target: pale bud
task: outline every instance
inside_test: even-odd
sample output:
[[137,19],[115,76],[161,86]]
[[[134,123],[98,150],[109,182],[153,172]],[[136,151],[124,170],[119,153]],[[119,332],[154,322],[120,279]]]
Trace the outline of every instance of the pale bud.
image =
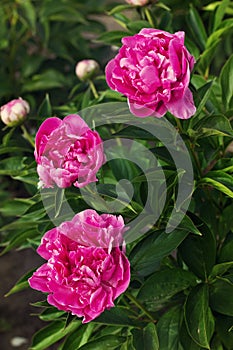
[[138,6],[144,6],[148,4],[149,4],[150,0],[126,0],[127,3],[131,5]]
[[2,106],[0,109],[0,115],[2,122],[8,126],[14,126],[20,124],[26,117],[30,110],[30,108],[28,102],[19,97],[18,99],[15,99]]
[[91,79],[98,74],[100,68],[98,63],[94,60],[90,59],[86,59],[77,63],[75,70],[75,72],[78,78],[83,81],[86,81]]

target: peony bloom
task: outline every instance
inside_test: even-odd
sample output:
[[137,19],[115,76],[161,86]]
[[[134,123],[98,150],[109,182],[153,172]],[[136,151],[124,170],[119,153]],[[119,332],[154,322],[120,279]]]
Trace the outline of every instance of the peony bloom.
[[75,72],[77,76],[80,80],[86,81],[90,79],[91,79],[98,74],[100,68],[98,63],[94,60],[90,59],[85,59],[87,60],[83,60],[77,63],[75,70]]
[[106,67],[106,79],[109,87],[127,96],[130,110],[135,115],[139,117],[153,116],[157,117],[161,117],[168,111],[178,118],[187,119],[191,117],[196,111],[193,101],[192,94],[188,87],[190,79],[190,74],[194,65],[194,58],[188,51],[184,45],[184,32],[177,32],[173,34],[157,29],[144,28],[137,34],[133,36],[122,38],[123,45],[115,58],[110,61]]
[[36,137],[35,157],[37,164],[37,171],[40,178],[39,185],[46,188],[51,187],[55,184],[62,189],[73,185],[80,188],[92,182],[97,181],[96,174],[99,169],[105,160],[102,141],[99,135],[96,131],[92,131],[79,115],[68,115],[62,120],[55,117],[49,118],[43,122],[38,131]]
[[[106,235],[101,239],[105,240],[108,235],[114,233],[113,227],[117,232],[117,225],[122,228],[122,218],[115,217],[117,216],[104,214],[100,216],[93,210],[88,210],[76,215],[73,220],[69,223],[76,240],[69,238],[63,230],[62,225],[49,231],[45,234],[37,251],[48,262],[41,266],[32,276],[29,280],[30,287],[43,292],[49,293],[47,299],[50,304],[61,310],[66,311],[83,318],[83,323],[86,323],[96,318],[105,310],[114,306],[114,300],[127,289],[130,279],[130,265],[128,260],[125,255],[119,247],[107,248],[96,246],[95,242],[100,234]],[[89,222],[90,228],[87,233],[88,241],[87,245],[80,244],[78,241],[82,242],[86,228],[81,224]],[[93,227],[93,237],[90,237],[91,227]],[[93,244],[90,243],[93,238]]]
[[131,5],[138,6],[144,6],[150,2],[150,0],[126,0],[127,3]]
[[24,100],[20,97],[21,98],[15,99],[13,100],[4,105],[0,108],[0,115],[3,122],[4,123],[9,126],[14,126],[20,124],[26,117],[30,110],[30,108],[28,102]]

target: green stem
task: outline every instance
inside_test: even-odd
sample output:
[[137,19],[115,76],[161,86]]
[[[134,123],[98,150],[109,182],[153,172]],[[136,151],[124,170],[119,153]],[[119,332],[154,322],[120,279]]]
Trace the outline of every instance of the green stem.
[[193,147],[193,145],[190,140],[189,144],[189,148],[191,152],[196,166],[198,171],[199,177],[202,177],[203,176],[201,167],[199,159],[196,152],[195,151]]
[[128,292],[124,294],[126,295],[126,297],[132,301],[146,316],[148,316],[149,319],[154,323],[155,321],[153,317],[144,307],[133,295]]
[[23,125],[21,125],[21,128],[23,132],[23,137],[31,144],[33,148],[35,148],[35,144],[31,137],[31,136],[28,132],[25,126]]
[[146,6],[144,9],[145,13],[145,17],[146,17],[151,27],[154,28],[155,26],[153,19],[150,12]]
[[99,97],[99,95],[94,84],[92,80],[89,80],[89,84],[93,94],[96,99],[100,98]]

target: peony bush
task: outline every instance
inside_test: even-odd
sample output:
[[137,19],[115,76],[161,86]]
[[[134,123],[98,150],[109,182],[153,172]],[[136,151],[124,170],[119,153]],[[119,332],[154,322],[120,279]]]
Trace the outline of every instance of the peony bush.
[[232,326],[233,322],[232,286],[233,276],[233,226],[232,219],[233,179],[232,78],[233,72],[232,49],[232,6],[230,1],[122,1],[70,1],[44,0],[40,2],[4,1],[0,6],[2,25],[0,33],[1,90],[0,196],[2,205],[0,209],[0,231],[1,259],[12,250],[19,249],[23,256],[25,249],[33,249],[44,261],[18,280],[7,294],[8,298],[13,294],[28,288],[39,291],[42,298],[33,306],[41,320],[47,322],[32,338],[29,349],[41,350],[55,347],[59,350],[94,349],[139,350],[143,349],[158,350],[231,350],[233,346]]

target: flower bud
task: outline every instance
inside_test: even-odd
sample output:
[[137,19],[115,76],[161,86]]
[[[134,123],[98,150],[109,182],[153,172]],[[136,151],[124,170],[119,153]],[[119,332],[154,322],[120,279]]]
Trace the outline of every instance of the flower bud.
[[151,0],[126,0],[127,3],[131,5],[138,6],[143,6],[147,5],[150,1]]
[[85,81],[91,79],[98,74],[100,68],[98,63],[94,60],[90,59],[85,59],[87,60],[83,60],[77,63],[75,70],[77,76],[80,80]]
[[11,127],[20,124],[26,117],[30,110],[30,108],[28,102],[24,100],[20,97],[21,98],[15,99],[13,100],[4,105],[0,108],[0,115],[2,122]]

